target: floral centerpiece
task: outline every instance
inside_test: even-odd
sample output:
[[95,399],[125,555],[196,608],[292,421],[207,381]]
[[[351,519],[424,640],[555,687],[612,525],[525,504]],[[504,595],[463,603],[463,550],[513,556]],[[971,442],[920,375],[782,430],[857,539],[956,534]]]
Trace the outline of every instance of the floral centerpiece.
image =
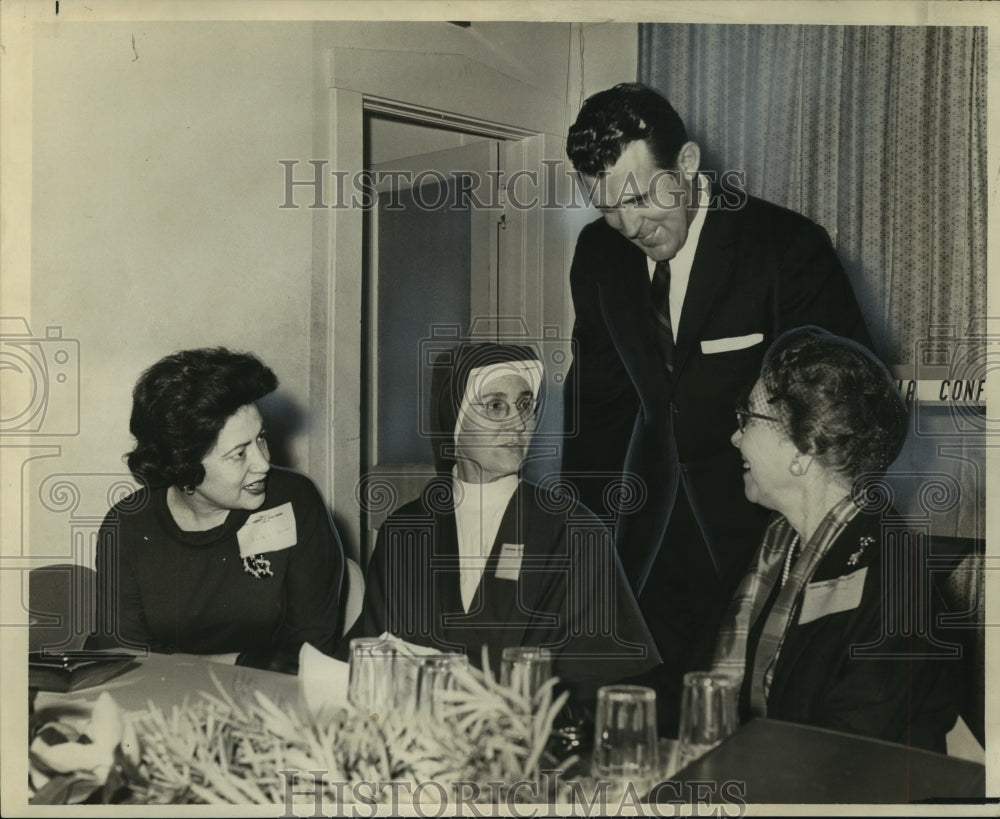
[[106,691],[96,699],[89,724],[78,730],[61,722],[34,726],[30,745],[32,804],[117,803],[144,804],[257,804],[385,802],[404,794],[450,800],[460,788],[465,801],[536,800],[541,773],[561,767],[547,749],[554,720],[569,694],[554,695],[555,678],[548,680],[532,697],[499,684],[485,663],[484,670],[467,667],[456,675],[456,685],[437,714],[367,714],[345,707],[317,718],[301,706],[279,706],[259,692],[232,694],[212,675],[216,691],[202,691],[167,713],[152,704],[142,711],[123,712]]

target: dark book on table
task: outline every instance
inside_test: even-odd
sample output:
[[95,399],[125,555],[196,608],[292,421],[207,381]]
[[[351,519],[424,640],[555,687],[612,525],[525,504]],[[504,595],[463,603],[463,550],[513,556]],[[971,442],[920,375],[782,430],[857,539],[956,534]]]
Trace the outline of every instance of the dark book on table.
[[59,653],[29,652],[29,688],[47,691],[66,692],[77,690],[100,684],[122,673],[136,664],[136,659],[134,655],[123,653],[77,651]]

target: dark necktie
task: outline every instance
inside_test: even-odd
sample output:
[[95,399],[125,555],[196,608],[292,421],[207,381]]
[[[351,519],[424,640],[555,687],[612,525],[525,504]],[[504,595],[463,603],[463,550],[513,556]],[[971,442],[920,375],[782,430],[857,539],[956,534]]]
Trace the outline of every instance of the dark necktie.
[[661,261],[656,263],[651,283],[651,297],[653,322],[660,349],[667,369],[672,372],[674,353],[674,340],[669,305],[670,271],[669,261]]

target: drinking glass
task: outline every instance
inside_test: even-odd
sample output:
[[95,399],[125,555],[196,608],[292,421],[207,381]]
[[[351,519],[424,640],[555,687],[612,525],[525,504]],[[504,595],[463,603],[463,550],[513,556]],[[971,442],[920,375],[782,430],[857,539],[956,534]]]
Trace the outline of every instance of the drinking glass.
[[394,708],[393,667],[397,651],[390,641],[379,638],[356,638],[350,641],[348,700],[357,709],[370,713],[378,713]]
[[659,772],[656,709],[656,694],[651,688],[635,685],[611,685],[598,688],[592,761],[592,775],[599,780],[607,780],[620,788],[630,781],[641,796],[656,782]]
[[421,658],[416,689],[416,711],[432,715],[439,715],[447,703],[447,692],[457,689],[455,674],[460,669],[469,667],[468,658],[463,654],[445,654]]
[[549,648],[522,646],[511,646],[503,648],[501,663],[501,684],[511,688],[529,697],[533,697],[541,685],[552,676],[552,656]]
[[677,767],[681,769],[706,753],[735,731],[738,726],[737,697],[736,679],[726,675],[707,672],[690,672],[684,675],[684,687],[682,695]]

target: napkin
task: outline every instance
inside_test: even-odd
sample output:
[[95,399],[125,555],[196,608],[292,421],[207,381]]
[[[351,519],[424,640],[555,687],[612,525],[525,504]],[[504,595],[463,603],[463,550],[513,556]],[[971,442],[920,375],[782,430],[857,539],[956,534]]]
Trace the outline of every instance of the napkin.
[[349,707],[348,700],[349,665],[324,654],[309,643],[304,643],[300,649],[298,677],[301,694],[308,710],[315,718],[325,712]]
[[379,639],[394,648],[398,654],[411,657],[435,656],[443,653],[431,647],[410,643],[388,632],[383,632]]

